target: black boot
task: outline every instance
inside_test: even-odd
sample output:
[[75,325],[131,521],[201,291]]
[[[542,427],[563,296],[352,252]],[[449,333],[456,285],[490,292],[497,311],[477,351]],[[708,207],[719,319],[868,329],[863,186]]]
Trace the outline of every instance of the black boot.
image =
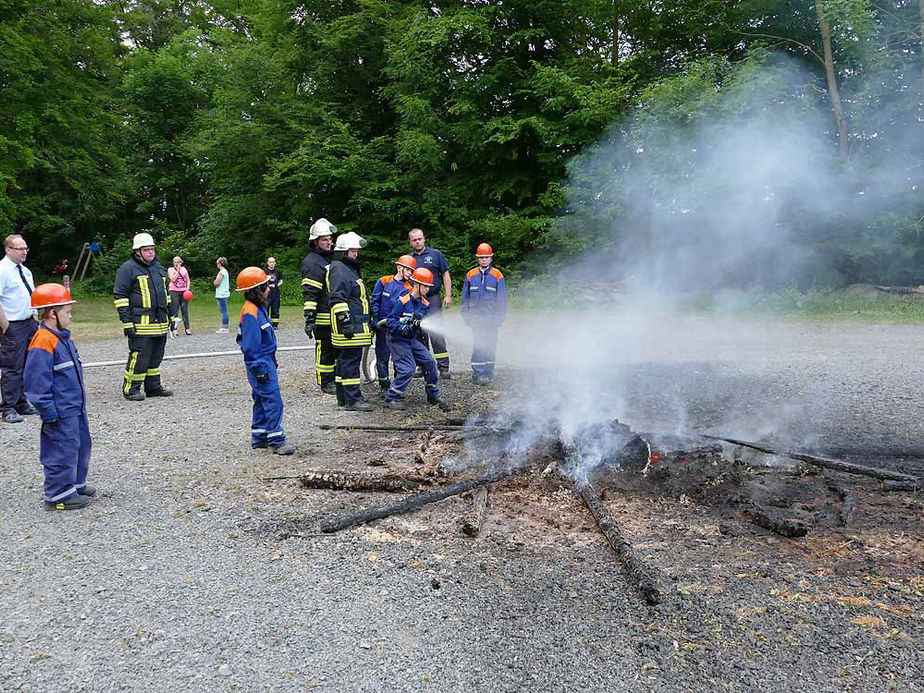
[[77,489],[77,492],[80,496],[89,497],[87,498],[96,496],[97,492],[96,488],[86,484],[84,486]]
[[89,497],[83,496],[78,494],[68,499],[54,502],[48,501],[44,501],[44,508],[48,511],[55,511],[76,510],[90,505],[91,501]]
[[127,394],[122,393],[125,398],[131,401],[143,401],[145,398],[145,394],[141,390],[141,384],[133,384]]
[[370,403],[365,400],[361,399],[346,405],[346,410],[350,411],[369,412],[373,411],[373,407]]
[[437,406],[441,411],[446,412],[451,411],[451,407],[445,402],[438,398],[428,396],[427,400],[428,404]]
[[337,406],[342,407],[346,406],[346,401],[342,385],[339,383],[335,383],[335,392],[337,400]]
[[160,388],[146,392],[147,397],[169,397],[174,395],[173,391],[164,387],[160,387]]
[[330,382],[324,383],[321,387],[322,391],[326,394],[337,394],[336,384],[332,381],[328,381]]

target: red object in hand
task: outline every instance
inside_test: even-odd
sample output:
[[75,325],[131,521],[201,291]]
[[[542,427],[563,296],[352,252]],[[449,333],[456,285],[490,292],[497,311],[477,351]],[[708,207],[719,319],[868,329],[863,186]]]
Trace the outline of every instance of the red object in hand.
[[183,293],[183,300],[187,302],[191,301],[193,299],[194,295],[192,291],[187,289]]

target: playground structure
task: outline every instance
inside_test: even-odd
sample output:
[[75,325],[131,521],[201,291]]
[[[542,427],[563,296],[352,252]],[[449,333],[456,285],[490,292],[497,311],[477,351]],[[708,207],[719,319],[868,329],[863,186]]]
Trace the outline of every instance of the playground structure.
[[83,243],[78,259],[73,268],[73,282],[83,281],[92,260],[97,255],[101,255],[102,251],[98,243],[94,241]]

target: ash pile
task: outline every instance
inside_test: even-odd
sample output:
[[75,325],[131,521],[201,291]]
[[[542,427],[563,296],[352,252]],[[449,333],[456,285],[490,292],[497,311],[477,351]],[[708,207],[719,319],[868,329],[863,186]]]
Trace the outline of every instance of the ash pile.
[[776,450],[743,440],[700,435],[674,435],[636,432],[617,419],[568,426],[555,419],[542,421],[485,415],[423,426],[321,426],[327,429],[347,428],[368,431],[418,430],[425,433],[425,442],[435,436],[457,439],[463,448],[461,454],[444,458],[427,470],[408,473],[343,473],[312,470],[297,477],[304,487],[350,491],[413,492],[396,502],[319,519],[321,533],[331,533],[414,510],[454,496],[470,494],[472,508],[459,527],[466,536],[477,536],[489,512],[489,486],[512,477],[520,477],[525,483],[567,485],[584,504],[620,562],[627,577],[649,605],[663,600],[658,573],[640,559],[606,500],[617,494],[679,498],[706,508],[720,521],[747,520],[767,531],[792,539],[804,537],[811,529],[826,525],[847,525],[856,500],[845,477],[862,476],[879,479],[883,491],[900,490],[917,493],[922,481],[907,474],[800,453]]

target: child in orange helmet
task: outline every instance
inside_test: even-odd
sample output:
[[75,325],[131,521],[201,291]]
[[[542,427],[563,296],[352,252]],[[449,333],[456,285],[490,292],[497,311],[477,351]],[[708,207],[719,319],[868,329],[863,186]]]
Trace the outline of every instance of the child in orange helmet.
[[51,511],[80,509],[88,505],[97,491],[86,483],[92,444],[89,431],[82,367],[76,347],[67,328],[70,324],[73,300],[68,290],[61,284],[49,283],[37,286],[31,294],[31,307],[40,312],[42,322],[29,344],[24,371],[24,389],[26,396],[41,416],[40,457],[44,471],[44,508]]
[[412,287],[409,281],[412,273],[416,268],[416,261],[412,255],[403,255],[397,259],[395,274],[381,277],[374,286],[370,303],[371,321],[373,328],[376,332],[375,343],[376,367],[378,382],[383,396],[390,386],[389,369],[390,353],[387,341],[387,331],[384,326],[379,327],[378,323],[388,317],[392,303],[405,290],[410,291]]

